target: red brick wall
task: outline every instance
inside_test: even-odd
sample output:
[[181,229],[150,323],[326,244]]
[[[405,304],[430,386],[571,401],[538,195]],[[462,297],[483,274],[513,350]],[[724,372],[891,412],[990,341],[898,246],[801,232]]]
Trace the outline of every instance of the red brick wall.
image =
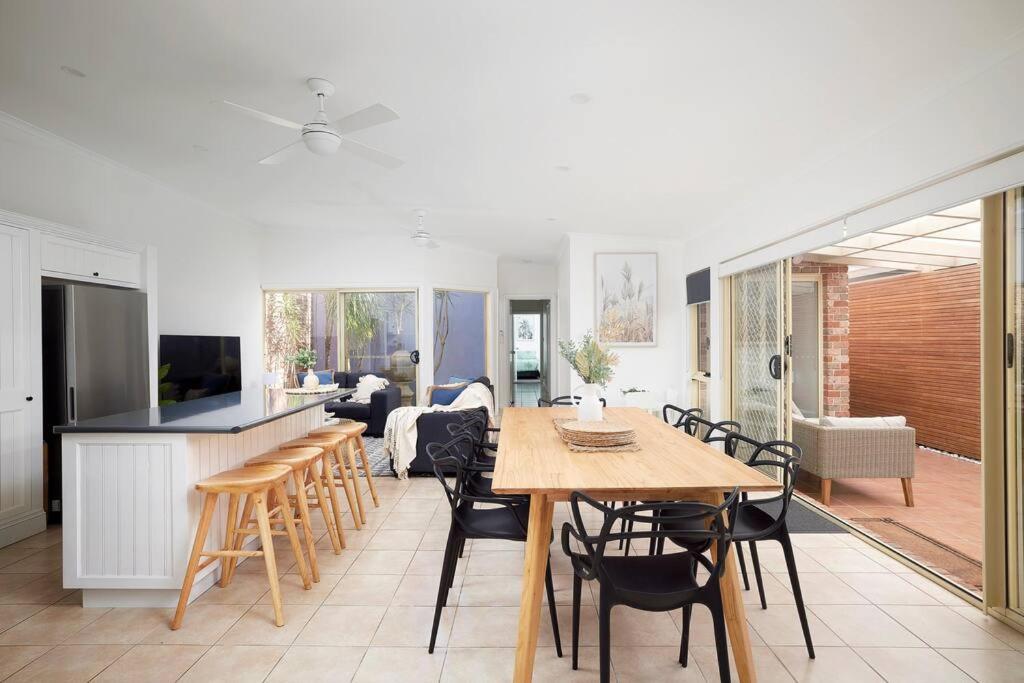
[[793,274],[809,274],[820,275],[823,297],[822,313],[823,319],[822,367],[823,371],[823,411],[826,416],[846,417],[850,415],[849,316],[849,295],[848,270],[846,265],[804,261],[791,267]]

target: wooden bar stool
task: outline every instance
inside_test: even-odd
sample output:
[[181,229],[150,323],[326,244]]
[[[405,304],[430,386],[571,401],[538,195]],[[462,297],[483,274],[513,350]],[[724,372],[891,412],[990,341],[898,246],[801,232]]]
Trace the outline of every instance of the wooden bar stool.
[[[369,490],[375,507],[379,507],[380,503],[367,453],[362,435],[367,429],[367,425],[361,422],[353,421],[319,428],[310,432],[310,436],[335,433],[344,433],[348,438],[347,444],[350,450],[354,449],[358,451]],[[358,483],[356,487],[358,492]]]
[[[360,530],[365,520],[365,514],[362,508],[361,500],[357,497],[346,473],[346,468],[356,471],[355,458],[345,452],[344,444],[348,438],[345,434],[327,434],[311,437],[297,438],[280,445],[278,449],[287,449],[313,447],[321,448],[327,457],[327,464],[326,471],[330,473],[333,483],[329,488],[333,493],[338,485],[344,489],[349,505],[355,528]],[[340,514],[340,506],[335,507],[337,526],[341,529]],[[333,467],[338,466],[341,482],[334,477]],[[331,502],[336,502],[337,496],[334,492]]]
[[[226,586],[225,579],[228,562],[237,558],[262,556],[265,562],[277,627],[284,625],[281,597],[272,536],[286,534],[289,538],[304,585],[309,588],[310,580],[289,505],[282,506],[281,512],[284,531],[274,532],[271,527],[268,497],[272,490],[279,500],[288,501],[285,485],[292,472],[292,467],[276,464],[268,464],[225,471],[199,482],[194,487],[204,495],[201,515],[176,611],[170,625],[172,631],[180,628],[197,571],[217,561],[221,561],[221,587]],[[227,526],[223,548],[217,551],[203,551],[218,499],[221,493],[229,495]],[[239,500],[242,495],[246,496],[245,509],[255,510],[257,525],[256,530],[235,524]],[[262,544],[262,550],[243,550],[244,536],[258,534]],[[242,543],[235,543],[238,535],[242,535]]]

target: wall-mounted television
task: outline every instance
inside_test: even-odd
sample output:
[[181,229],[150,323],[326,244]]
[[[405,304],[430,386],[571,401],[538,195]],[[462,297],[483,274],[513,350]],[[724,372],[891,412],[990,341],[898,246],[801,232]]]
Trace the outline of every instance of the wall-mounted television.
[[159,382],[159,402],[164,405],[241,390],[240,347],[240,337],[223,336],[175,335],[161,335],[159,346],[160,377]]

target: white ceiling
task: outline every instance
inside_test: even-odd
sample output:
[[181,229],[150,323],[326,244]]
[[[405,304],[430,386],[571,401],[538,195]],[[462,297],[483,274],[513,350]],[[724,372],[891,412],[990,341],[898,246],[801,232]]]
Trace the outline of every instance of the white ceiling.
[[[835,148],[875,132],[908,108],[920,105],[990,60],[997,46],[1024,26],[1024,3],[952,1],[745,2],[580,0],[549,1],[445,0],[281,2],[277,0],[88,0],[0,0],[0,109],[260,224],[278,228],[309,227],[331,231],[412,230],[414,207],[431,210],[425,225],[441,238],[515,257],[551,259],[564,231],[626,233],[682,238],[713,223],[751,189],[802,169]],[[395,109],[402,118],[352,137],[406,159],[406,166],[391,172],[345,154],[322,158],[306,155],[282,166],[259,166],[254,161],[289,142],[293,132],[240,116],[217,102],[225,98],[296,120],[307,120],[314,104],[303,82],[309,76],[327,77],[339,88],[327,107],[332,119],[378,101]],[[582,91],[593,100],[575,105],[569,96]],[[87,74],[81,79],[60,70],[64,64]]]

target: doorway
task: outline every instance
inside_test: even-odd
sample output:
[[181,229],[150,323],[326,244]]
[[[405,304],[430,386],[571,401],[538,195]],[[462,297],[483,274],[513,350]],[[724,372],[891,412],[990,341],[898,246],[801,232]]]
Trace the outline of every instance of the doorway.
[[509,364],[508,370],[509,384],[509,406],[536,407],[541,400],[550,400],[551,359],[550,354],[551,306],[550,299],[509,300],[508,336]]

